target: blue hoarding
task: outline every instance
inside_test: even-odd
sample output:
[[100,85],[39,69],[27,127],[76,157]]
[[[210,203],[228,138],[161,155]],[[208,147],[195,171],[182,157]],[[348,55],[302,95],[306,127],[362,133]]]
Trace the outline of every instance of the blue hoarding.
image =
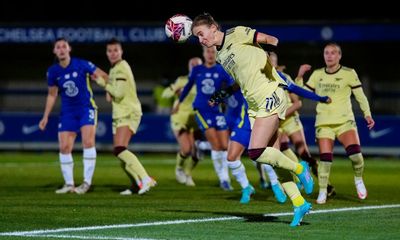
[[[28,144],[35,144],[35,146],[43,146],[40,144],[52,144],[57,148],[57,134],[58,116],[52,115],[49,120],[49,123],[45,131],[39,130],[38,123],[42,116],[40,113],[0,113],[0,146],[4,149],[11,145],[15,149],[25,149]],[[400,117],[392,116],[374,116],[376,123],[375,127],[371,132],[367,129],[365,121],[362,117],[357,118],[358,129],[363,149],[369,148],[378,149],[391,149],[390,153],[400,154]],[[176,142],[173,134],[170,128],[169,116],[150,114],[144,114],[137,133],[132,140],[133,145],[141,144],[149,146],[145,149],[154,149],[156,151],[157,146],[161,146],[166,145],[175,146]],[[111,115],[107,114],[99,114],[96,138],[97,144],[104,146],[110,146],[112,143]],[[308,116],[303,116],[302,121],[304,126],[307,142],[312,148],[315,147],[314,117]]]
[[[125,43],[163,43],[172,42],[165,35],[164,25],[161,23],[158,25],[141,25],[131,26],[127,25],[121,26],[62,26],[55,27],[41,26],[22,27],[9,25],[3,26],[0,25],[0,43],[50,43],[61,37],[67,38],[71,43],[103,43],[114,37]],[[278,37],[281,42],[297,42],[312,41],[316,42],[333,41],[345,42],[364,41],[395,41],[400,40],[400,24],[283,24],[279,25],[275,24],[266,24],[262,25],[248,25],[258,30]],[[224,30],[233,27],[233,25],[223,25]]]

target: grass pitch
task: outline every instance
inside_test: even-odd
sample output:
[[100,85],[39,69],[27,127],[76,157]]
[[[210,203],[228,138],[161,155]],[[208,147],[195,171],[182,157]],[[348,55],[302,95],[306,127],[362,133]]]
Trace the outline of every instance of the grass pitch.
[[[295,228],[290,227],[292,208],[291,203],[279,204],[275,201],[271,190],[261,190],[258,186],[258,176],[252,163],[246,157],[241,161],[245,163],[249,179],[256,188],[256,192],[249,205],[241,205],[239,201],[241,194],[239,185],[232,179],[235,190],[231,192],[224,192],[218,186],[218,182],[209,157],[200,162],[193,174],[197,187],[187,187],[176,182],[174,174],[175,154],[137,154],[151,176],[157,180],[158,185],[145,195],[120,196],[119,192],[128,186],[129,182],[119,165],[119,161],[111,154],[99,154],[96,167],[92,191],[84,195],[69,194],[57,195],[53,191],[62,185],[62,180],[57,153],[0,153],[0,239],[116,239],[120,240],[135,239],[299,239],[400,239],[400,159],[366,158],[365,182],[368,192],[368,198],[363,201],[357,199],[350,160],[335,158],[331,173],[331,180],[338,194],[324,205],[314,204],[318,193],[317,184],[312,195],[305,198],[313,203],[313,212],[304,218],[302,226]],[[78,154],[73,156],[75,161],[75,178],[77,186],[82,180],[82,156]]]

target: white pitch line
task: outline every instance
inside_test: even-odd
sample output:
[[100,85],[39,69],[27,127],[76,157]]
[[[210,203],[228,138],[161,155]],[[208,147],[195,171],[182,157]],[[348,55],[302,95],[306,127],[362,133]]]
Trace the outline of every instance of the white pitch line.
[[230,220],[243,219],[242,217],[221,217],[219,218],[211,218],[197,219],[175,220],[170,221],[150,222],[146,223],[128,224],[107,225],[99,226],[80,227],[74,228],[65,228],[50,230],[36,230],[32,231],[14,232],[8,232],[0,233],[0,236],[16,236],[35,235],[42,236],[39,234],[45,234],[63,232],[74,232],[78,231],[97,230],[109,229],[122,228],[126,228],[141,227],[152,226],[171,225],[175,224],[196,223],[202,222],[219,221],[226,221]]
[[[311,214],[332,213],[340,212],[353,211],[358,211],[374,209],[396,208],[400,208],[400,204],[394,204],[392,205],[380,205],[372,206],[356,207],[342,208],[332,209],[316,210],[312,210],[308,213]],[[264,216],[277,216],[275,217],[282,216],[288,216],[293,215],[293,212],[283,212],[285,213],[280,213],[264,214]]]
[[122,237],[110,237],[92,236],[86,236],[68,235],[22,235],[25,237],[38,237],[57,238],[78,239],[93,239],[98,240],[96,239],[103,240],[161,240],[163,239],[159,239],[141,238],[134,238],[128,237],[130,238]]
[[[239,220],[246,219],[243,217],[233,217],[208,218],[198,219],[174,220],[168,221],[148,222],[146,223],[128,224],[108,225],[98,226],[81,227],[73,228],[64,228],[49,230],[20,231],[12,232],[6,232],[0,233],[0,236],[24,236],[28,237],[51,236],[55,237],[58,236],[68,236],[66,235],[47,235],[52,233],[67,232],[72,232],[94,230],[125,228],[143,227],[150,226],[158,226],[165,225],[182,224],[193,223],[222,221]],[[359,207],[341,208],[310,211],[310,214],[333,213],[351,211],[357,211],[378,209],[393,208],[400,208],[400,204],[393,204],[391,205],[380,205]],[[264,216],[288,216],[293,215],[293,212],[284,212],[282,213],[278,213],[264,214]],[[75,238],[72,235],[71,238]],[[120,239],[124,240],[124,238]]]

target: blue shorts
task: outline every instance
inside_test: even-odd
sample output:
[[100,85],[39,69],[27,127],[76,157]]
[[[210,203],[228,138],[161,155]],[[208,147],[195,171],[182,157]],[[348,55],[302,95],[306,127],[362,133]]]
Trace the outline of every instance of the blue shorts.
[[227,130],[228,128],[225,117],[224,116],[221,112],[210,111],[200,110],[195,110],[195,115],[196,123],[197,121],[199,127],[203,132],[209,128],[214,128],[217,130]]
[[230,141],[235,141],[239,143],[245,147],[247,149],[249,145],[251,134],[251,129],[250,122],[247,116],[243,119],[239,118],[230,120],[229,123],[229,128],[231,131]]
[[92,108],[81,108],[83,109],[78,109],[71,111],[65,111],[60,114],[58,129],[59,132],[66,131],[79,132],[81,127],[85,125],[96,125],[97,121],[97,110]]

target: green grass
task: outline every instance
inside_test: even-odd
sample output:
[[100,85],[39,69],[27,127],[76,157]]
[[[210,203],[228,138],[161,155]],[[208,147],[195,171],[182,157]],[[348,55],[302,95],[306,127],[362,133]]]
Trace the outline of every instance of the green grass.
[[[194,180],[198,186],[191,188],[176,183],[174,173],[174,154],[143,154],[138,156],[147,170],[157,181],[159,185],[144,195],[120,196],[119,191],[124,190],[129,184],[128,179],[120,168],[118,160],[109,154],[99,154],[94,179],[93,191],[81,196],[76,194],[56,195],[53,191],[62,185],[62,180],[57,153],[0,153],[0,239],[49,239],[72,238],[103,239],[137,239],[141,238],[156,239],[392,239],[399,238],[400,208],[375,209],[329,213],[311,214],[305,217],[302,226],[293,229],[289,226],[292,216],[267,217],[263,214],[292,212],[292,205],[288,202],[283,205],[276,203],[270,190],[264,191],[258,188],[258,178],[254,167],[248,159],[244,159],[250,181],[256,186],[256,193],[249,205],[239,205],[240,186],[234,181],[235,190],[231,193],[220,190],[210,159],[203,160],[194,171]],[[365,182],[368,189],[368,199],[360,201],[356,196],[350,161],[336,158],[332,167],[331,180],[338,194],[324,205],[316,205],[317,185],[312,196],[306,198],[313,203],[313,210],[317,210],[378,205],[400,204],[400,159],[366,159]],[[158,222],[165,225],[137,226],[78,231],[67,230],[62,232],[50,233],[34,236],[1,236],[2,232],[24,231],[124,224],[136,224]],[[225,220],[189,223],[177,223],[165,224],[166,221],[213,218],[229,217]],[[75,155],[75,179],[78,185],[82,180],[81,155]]]

